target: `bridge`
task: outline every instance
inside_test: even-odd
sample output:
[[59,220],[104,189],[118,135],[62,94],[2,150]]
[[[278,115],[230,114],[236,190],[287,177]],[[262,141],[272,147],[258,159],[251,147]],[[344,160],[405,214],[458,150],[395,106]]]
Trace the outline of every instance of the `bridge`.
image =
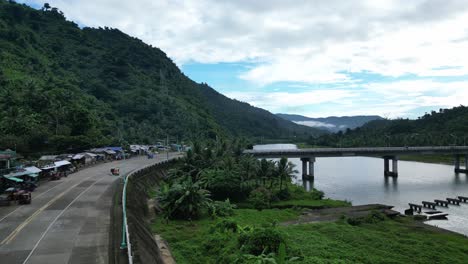
[[[384,159],[384,176],[398,177],[398,156],[405,155],[454,155],[455,173],[468,173],[468,146],[426,146],[424,147],[369,147],[347,148],[320,148],[298,149],[244,150],[244,154],[260,158],[278,158],[282,157],[291,158],[300,158],[302,162],[302,170],[304,178],[314,178],[314,165],[316,157],[340,157],[357,156],[380,157]],[[465,167],[461,169],[460,161],[463,156],[465,163]],[[390,171],[390,159],[392,162],[392,167]]]

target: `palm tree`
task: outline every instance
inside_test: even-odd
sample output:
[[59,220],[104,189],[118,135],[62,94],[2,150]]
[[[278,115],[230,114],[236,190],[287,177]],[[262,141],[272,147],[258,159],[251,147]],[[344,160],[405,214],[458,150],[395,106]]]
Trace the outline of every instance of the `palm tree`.
[[284,157],[283,156],[277,164],[276,171],[276,176],[279,178],[280,182],[280,190],[282,190],[283,182],[284,181],[289,180],[289,182],[293,176],[294,178],[294,174],[297,173],[297,170],[294,170],[295,165],[290,162],[288,162],[288,159]]
[[161,187],[160,191],[157,195],[158,200],[162,208],[167,219],[174,218],[181,218],[191,220],[196,218],[201,214],[202,209],[207,208],[211,201],[210,196],[210,192],[200,187],[200,182],[194,182],[191,177],[187,177],[186,180],[180,183],[176,183],[169,187],[166,185]]
[[[240,161],[241,169],[241,180],[242,180],[241,184],[244,185],[247,181],[247,183],[252,180],[255,179],[257,184],[258,186],[258,182],[255,176],[257,176],[258,165],[258,161],[252,156],[243,156]],[[241,188],[242,190],[242,185]]]
[[274,178],[275,162],[264,159],[261,159],[259,167],[257,173],[257,177],[258,179],[262,179],[263,186],[265,187],[266,186],[266,182],[269,178],[270,182],[270,189],[271,189],[273,184]]

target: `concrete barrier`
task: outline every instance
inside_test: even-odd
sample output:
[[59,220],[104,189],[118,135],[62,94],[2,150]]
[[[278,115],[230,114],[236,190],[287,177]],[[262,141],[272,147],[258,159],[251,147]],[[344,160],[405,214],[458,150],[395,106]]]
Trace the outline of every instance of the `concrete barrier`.
[[147,204],[149,197],[148,193],[151,188],[155,188],[163,178],[167,177],[166,170],[176,162],[177,158],[167,161],[162,161],[156,164],[148,166],[133,172],[127,176],[122,191],[122,239],[121,248],[127,251],[128,264],[139,263],[159,263],[163,264],[165,256],[161,251],[157,241],[155,240],[150,227],[150,216]]

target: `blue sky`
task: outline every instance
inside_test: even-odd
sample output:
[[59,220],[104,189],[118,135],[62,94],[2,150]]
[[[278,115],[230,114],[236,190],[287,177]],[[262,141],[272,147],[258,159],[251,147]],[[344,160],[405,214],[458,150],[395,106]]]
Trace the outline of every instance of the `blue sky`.
[[[102,0],[50,0],[49,3],[63,11],[68,19],[83,25],[95,27],[106,26],[117,28],[165,51],[189,77],[198,82],[205,82],[226,96],[247,102],[275,113],[281,112],[316,117],[338,115],[377,114],[388,118],[405,117],[414,118],[430,110],[455,106],[468,103],[468,1],[443,0],[364,0],[348,1],[334,0],[320,1],[298,0],[293,2],[281,0],[259,1],[238,0],[228,1],[202,0],[193,1],[147,0],[124,1]],[[28,0],[21,1],[39,8],[43,1]]]

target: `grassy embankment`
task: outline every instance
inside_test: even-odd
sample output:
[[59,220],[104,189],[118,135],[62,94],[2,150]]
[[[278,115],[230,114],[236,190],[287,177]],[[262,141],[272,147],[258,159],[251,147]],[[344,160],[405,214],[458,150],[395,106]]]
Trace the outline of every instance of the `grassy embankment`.
[[[441,231],[414,221],[410,218],[400,218],[393,220],[386,218],[385,221],[379,221],[372,223],[364,223],[356,226],[350,224],[344,219],[334,222],[315,223],[295,225],[277,225],[277,229],[283,236],[286,244],[288,257],[299,257],[294,263],[465,263],[468,253],[468,239],[460,235]],[[281,209],[277,208],[267,209],[260,211],[253,209],[235,209],[233,216],[213,219],[208,216],[192,222],[175,220],[167,222],[159,217],[152,225],[153,231],[161,235],[168,242],[177,263],[226,263],[226,258],[231,263],[242,255],[238,242],[239,234],[231,231],[221,232],[215,231],[215,226],[224,220],[228,219],[240,226],[246,226],[259,227],[296,219],[303,213],[302,206],[333,207],[349,205],[345,202],[330,200],[312,200],[300,195],[294,194],[290,200],[273,203],[272,207],[285,204],[296,207]]]

